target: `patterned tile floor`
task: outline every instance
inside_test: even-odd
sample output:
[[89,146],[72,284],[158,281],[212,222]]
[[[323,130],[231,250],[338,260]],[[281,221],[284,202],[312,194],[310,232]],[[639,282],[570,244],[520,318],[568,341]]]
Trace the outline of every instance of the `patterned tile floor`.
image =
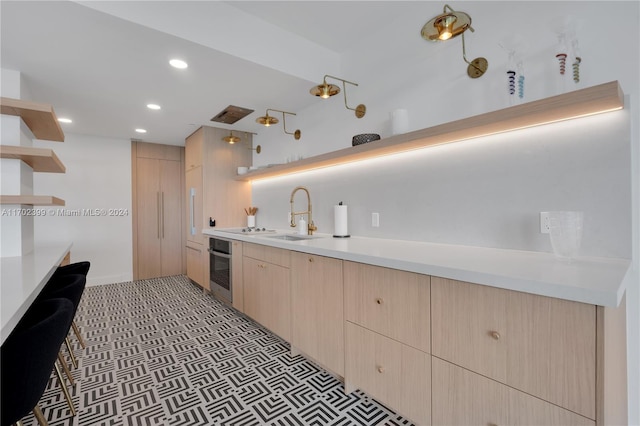
[[[75,345],[79,368],[72,371],[77,384],[70,390],[79,414],[72,418],[56,380],[52,379],[40,402],[50,425],[209,425],[232,426],[286,425],[323,426],[369,425],[408,426],[409,422],[360,392],[345,395],[342,383],[301,356],[291,357],[289,345],[256,323],[208,295],[183,276],[170,277],[92,287],[87,287],[76,317],[88,347],[84,350]],[[35,418],[31,414],[23,419],[25,425],[37,425]]]

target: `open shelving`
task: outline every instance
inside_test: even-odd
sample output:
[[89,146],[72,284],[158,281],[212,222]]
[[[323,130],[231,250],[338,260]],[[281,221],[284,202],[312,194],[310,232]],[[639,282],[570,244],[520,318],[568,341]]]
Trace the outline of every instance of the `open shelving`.
[[43,206],[65,206],[65,200],[53,196],[31,195],[0,195],[0,204],[24,205]]
[[34,172],[65,173],[66,169],[65,167],[53,150],[45,148],[39,148],[19,146],[4,145],[0,145],[0,158],[7,159],[17,159],[21,160],[30,166]]
[[[47,104],[4,97],[0,97],[0,114],[20,117],[36,138],[51,141],[64,142],[64,134],[58,122],[52,106]],[[16,145],[0,145],[0,158],[19,160],[30,166],[34,172],[65,173],[67,169],[57,156],[54,151],[50,149]],[[57,197],[45,195],[0,195],[0,204],[4,205],[65,206],[65,201]]]
[[455,121],[343,149],[289,163],[256,170],[236,177],[236,180],[247,181],[257,180],[286,175],[348,163],[388,155],[476,138],[541,125],[622,109],[624,105],[624,95],[617,80],[607,83],[558,95]]

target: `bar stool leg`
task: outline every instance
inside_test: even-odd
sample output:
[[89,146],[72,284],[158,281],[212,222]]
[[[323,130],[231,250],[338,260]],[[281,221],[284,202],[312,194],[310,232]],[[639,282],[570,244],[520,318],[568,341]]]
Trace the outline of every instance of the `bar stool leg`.
[[70,410],[72,416],[76,416],[76,411],[74,407],[73,402],[63,379],[59,368],[57,364],[57,363],[54,362],[55,371],[59,381],[62,388],[62,390]]
[[[39,405],[36,405],[33,410],[33,412],[40,426],[48,426],[48,423]],[[20,425],[22,425],[21,422]]]
[[70,341],[68,337],[65,338],[65,343],[67,347],[70,357],[72,363],[74,367],[74,368],[78,368],[78,366],[77,361],[75,357],[71,346]]
[[74,320],[72,323],[72,328],[82,348],[85,349],[86,347],[85,343],[80,333],[79,329],[76,324]]
[[63,357],[61,352],[58,352],[58,359],[65,373],[65,374],[69,380],[72,387],[74,384],[74,380],[68,366]]

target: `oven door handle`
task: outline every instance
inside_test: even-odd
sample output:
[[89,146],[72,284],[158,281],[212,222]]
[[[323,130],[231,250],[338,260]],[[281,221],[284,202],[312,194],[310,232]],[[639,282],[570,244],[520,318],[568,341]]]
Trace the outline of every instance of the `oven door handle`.
[[224,258],[231,259],[231,255],[229,254],[224,253],[209,249],[208,248],[208,252],[216,256],[218,256]]

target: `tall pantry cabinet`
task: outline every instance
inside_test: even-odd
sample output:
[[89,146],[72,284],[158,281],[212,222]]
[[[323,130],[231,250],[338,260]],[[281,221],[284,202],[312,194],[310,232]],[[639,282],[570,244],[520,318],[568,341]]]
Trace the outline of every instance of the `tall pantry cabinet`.
[[249,134],[236,144],[229,144],[221,139],[229,134],[229,130],[206,126],[202,126],[187,138],[185,143],[186,251],[187,277],[205,289],[210,290],[209,275],[208,238],[202,234],[202,230],[211,227],[210,220],[215,222],[216,227],[221,228],[246,226],[246,215],[243,209],[251,205],[251,190],[249,182],[235,180],[238,166],[249,166],[252,162],[252,136]]
[[139,142],[132,142],[133,216],[133,241],[134,279],[143,279],[180,274],[184,273],[183,234],[183,220],[184,210],[182,206],[184,182],[184,170],[183,161],[184,151],[182,147]]

